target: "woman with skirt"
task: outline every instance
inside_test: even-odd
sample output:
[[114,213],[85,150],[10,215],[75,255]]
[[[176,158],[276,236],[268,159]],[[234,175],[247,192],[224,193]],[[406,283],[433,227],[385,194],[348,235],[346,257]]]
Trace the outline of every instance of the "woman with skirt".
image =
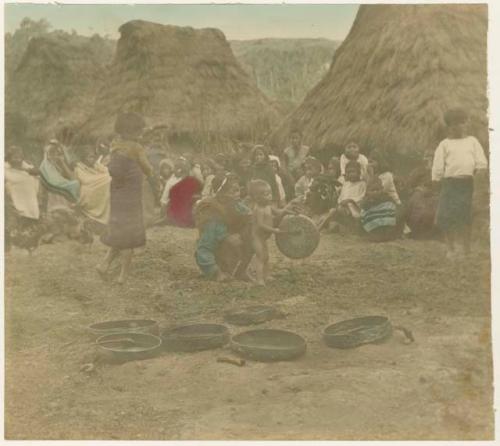
[[145,126],[143,118],[135,113],[123,113],[118,116],[115,125],[115,131],[118,136],[113,142],[111,149],[111,157],[108,167],[111,178],[110,193],[110,215],[107,229],[101,238],[102,242],[110,248],[103,261],[97,268],[98,272],[104,279],[114,259],[121,253],[122,263],[118,283],[123,284],[128,276],[134,248],[144,247],[146,242],[142,198],[143,174],[147,177],[150,183],[154,182],[153,170],[147,158],[144,148],[137,142]]

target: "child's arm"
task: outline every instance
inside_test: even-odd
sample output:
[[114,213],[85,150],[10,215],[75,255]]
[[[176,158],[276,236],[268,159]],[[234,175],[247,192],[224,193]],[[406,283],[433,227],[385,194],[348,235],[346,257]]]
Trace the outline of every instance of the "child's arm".
[[477,173],[479,171],[486,170],[488,166],[487,160],[482,147],[478,140],[474,138],[474,141],[473,154],[475,166],[474,167],[474,173]]
[[275,228],[269,225],[265,222],[265,213],[264,209],[260,208],[256,208],[254,211],[254,216],[256,228],[262,231],[264,231],[270,233],[280,233],[281,231],[277,228]]
[[443,178],[444,174],[445,163],[444,156],[444,146],[442,141],[437,148],[435,152],[432,168],[432,181],[437,182]]

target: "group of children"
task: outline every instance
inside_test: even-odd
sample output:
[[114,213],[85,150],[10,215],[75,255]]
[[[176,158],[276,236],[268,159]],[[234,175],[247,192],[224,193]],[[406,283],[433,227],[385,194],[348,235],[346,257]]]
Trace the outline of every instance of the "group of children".
[[[264,145],[237,144],[232,154],[217,154],[214,158],[203,157],[197,158],[190,153],[172,158],[168,146],[156,140],[144,144],[156,181],[143,186],[144,217],[149,212],[153,214],[149,224],[171,224],[187,227],[196,227],[196,204],[216,197],[229,173],[239,187],[239,202],[247,206],[252,219],[251,242],[257,261],[257,283],[264,284],[268,273],[267,240],[272,233],[278,233],[277,221],[288,212],[300,212],[309,215],[317,224],[319,230],[339,231],[353,228],[375,240],[382,241],[412,233],[416,236],[431,234],[436,226],[446,235],[449,259],[470,252],[471,201],[475,171],[487,168],[485,155],[478,141],[466,132],[467,115],[461,110],[450,110],[445,117],[450,136],[438,145],[430,167],[430,157],[410,175],[405,187],[396,184],[387,156],[377,150],[373,151],[369,159],[361,153],[358,145],[351,141],[339,157],[332,157],[326,165],[319,161],[302,141],[300,132],[292,132],[290,146],[278,154]],[[43,161],[38,170],[25,162],[20,149],[12,148],[6,152],[6,191],[14,210],[25,220],[34,221],[40,219],[37,176],[50,197],[48,207],[63,206],[74,209],[98,225],[105,226],[109,217],[109,191],[111,179],[106,165],[109,160],[109,148],[102,144],[78,150],[81,156],[71,161],[67,148],[53,140],[45,148]],[[222,277],[222,272],[210,268],[209,276]],[[431,181],[441,183],[440,199]],[[464,249],[457,255],[456,243],[460,238]],[[146,209],[146,203],[151,203],[152,210]],[[405,201],[401,199],[402,188]]]

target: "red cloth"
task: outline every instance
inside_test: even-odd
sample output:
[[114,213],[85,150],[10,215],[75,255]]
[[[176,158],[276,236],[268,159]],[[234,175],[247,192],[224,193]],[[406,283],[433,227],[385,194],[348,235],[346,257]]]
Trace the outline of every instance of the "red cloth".
[[193,206],[197,198],[196,195],[200,194],[202,189],[202,185],[195,177],[188,176],[172,187],[169,193],[169,203],[167,209],[167,216],[170,221],[177,226],[184,227],[194,227],[193,210]]

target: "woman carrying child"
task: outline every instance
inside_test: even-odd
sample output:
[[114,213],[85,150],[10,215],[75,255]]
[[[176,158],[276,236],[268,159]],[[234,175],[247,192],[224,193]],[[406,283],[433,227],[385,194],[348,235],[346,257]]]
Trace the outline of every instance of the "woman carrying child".
[[153,170],[148,160],[144,149],[138,142],[145,125],[143,117],[135,113],[130,112],[118,115],[115,124],[115,131],[118,136],[113,142],[111,150],[111,157],[108,167],[111,177],[110,200],[110,216],[107,230],[100,240],[110,248],[103,261],[97,268],[98,273],[105,278],[112,262],[120,253],[122,256],[122,263],[118,283],[123,284],[128,276],[134,249],[144,246],[146,242],[145,228],[143,218],[142,194],[143,174],[153,183]]
[[[444,117],[448,130],[448,137],[439,144],[435,152],[432,169],[432,181],[440,183],[441,188],[436,219],[438,228],[445,234],[448,252],[446,257],[451,260],[470,254],[471,244],[472,201],[474,186],[474,175],[479,171],[485,171],[487,167],[487,161],[482,146],[474,136],[469,136],[467,129],[468,117],[465,111],[461,109],[453,109],[446,112]],[[458,240],[462,246],[463,251],[456,250]]]
[[111,178],[107,167],[101,164],[98,160],[95,151],[90,147],[84,147],[82,160],[77,162],[75,168],[75,177],[80,183],[80,196],[77,204],[82,213],[87,217],[102,225],[108,225],[110,209],[110,188]]

